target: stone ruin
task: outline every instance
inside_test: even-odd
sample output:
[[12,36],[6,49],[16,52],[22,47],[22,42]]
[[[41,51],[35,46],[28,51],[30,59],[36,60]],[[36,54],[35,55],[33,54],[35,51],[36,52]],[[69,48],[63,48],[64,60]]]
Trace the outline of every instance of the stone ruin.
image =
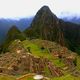
[[47,58],[39,57],[34,56],[23,48],[24,47],[20,45],[20,42],[19,42],[13,46],[11,46],[9,47],[10,51],[11,52],[6,53],[1,57],[0,58],[0,65],[1,63],[0,68],[0,73],[9,74],[14,75],[19,74],[23,75],[21,74],[34,73],[46,75],[45,68],[47,65],[49,72],[50,70],[50,76],[62,76],[63,74],[60,69],[54,66],[53,63],[54,62],[49,61]]
[[53,62],[51,62],[46,58],[39,57],[41,58],[37,57],[35,57],[31,54],[26,54],[21,56],[17,59],[13,60],[13,62],[6,68],[1,67],[0,69],[0,73],[10,74],[13,75],[20,74],[33,73],[41,74],[46,75],[45,70],[45,66],[48,66],[48,68],[51,74],[49,75],[54,76],[62,76],[63,75],[60,69],[56,67],[51,63]]

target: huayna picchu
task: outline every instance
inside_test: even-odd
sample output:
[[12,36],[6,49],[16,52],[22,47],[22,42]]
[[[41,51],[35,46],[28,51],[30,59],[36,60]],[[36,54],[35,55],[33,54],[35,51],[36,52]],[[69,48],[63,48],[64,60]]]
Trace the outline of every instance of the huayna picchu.
[[37,13],[32,22],[29,28],[24,31],[24,32],[26,35],[28,37],[32,39],[33,38],[38,38],[47,40],[54,41],[62,45],[63,46],[65,46],[69,49],[78,53],[79,55],[80,53],[80,46],[79,48],[80,42],[79,43],[80,39],[80,25],[78,24],[73,23],[69,22],[66,22],[61,19],[60,19],[53,13],[51,11],[48,6],[43,6]]

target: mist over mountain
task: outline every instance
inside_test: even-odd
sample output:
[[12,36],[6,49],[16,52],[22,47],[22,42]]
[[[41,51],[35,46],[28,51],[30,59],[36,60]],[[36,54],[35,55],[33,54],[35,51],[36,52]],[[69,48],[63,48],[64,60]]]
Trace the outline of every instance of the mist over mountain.
[[76,15],[72,16],[68,17],[70,16],[68,16],[60,18],[67,22],[68,21],[73,23],[80,24],[80,16],[74,16]]

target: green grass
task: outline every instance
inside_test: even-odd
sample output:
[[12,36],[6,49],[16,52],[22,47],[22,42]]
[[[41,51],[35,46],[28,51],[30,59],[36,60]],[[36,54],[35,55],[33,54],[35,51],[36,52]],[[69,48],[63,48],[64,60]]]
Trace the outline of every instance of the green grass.
[[51,79],[52,80],[80,80],[80,77],[75,77],[69,74],[61,77],[57,77],[56,79],[56,77]]
[[0,80],[16,80],[16,78],[12,76],[6,75],[0,75]]
[[[53,58],[55,57],[51,55],[46,48],[43,50],[41,50],[41,44],[45,42],[44,41],[37,39],[39,40],[31,40],[33,41],[26,40],[22,42],[22,43],[27,50],[27,47],[30,47],[31,49],[31,51],[33,55],[38,57],[43,56],[45,58],[47,58],[53,62],[55,66],[56,65],[58,67],[64,67],[65,65],[62,60],[61,60],[58,58]],[[77,69],[80,70],[80,56],[77,56]],[[48,45],[50,45],[53,43],[50,42],[50,44],[48,42]],[[54,42],[54,47],[57,46],[57,44],[56,46]],[[56,48],[55,47],[55,49],[56,49]],[[69,52],[70,52],[70,51],[69,50]]]
[[35,80],[32,78],[27,78],[27,80]]
[[31,77],[26,77],[21,80],[35,80]]
[[24,46],[26,50],[28,46],[29,48],[30,46],[30,50],[34,56],[40,57],[40,56],[44,57],[51,58],[51,55],[49,54],[47,49],[41,50],[41,48],[37,45],[33,43],[29,42],[31,41],[25,40],[27,41],[23,41],[22,43]]
[[30,50],[34,56],[47,58],[52,61],[55,66],[59,67],[63,67],[64,65],[63,61],[62,61],[58,58],[56,58],[49,53],[46,47],[43,51],[40,46],[35,43],[31,43],[33,42],[26,40],[22,42],[23,45],[26,50],[28,46],[29,48],[30,46]]
[[80,72],[80,56],[77,56],[77,68]]
[[46,74],[46,76],[49,76],[51,74],[47,66],[46,65],[44,70]]
[[54,65],[58,67],[64,67],[65,65],[61,59],[57,58],[53,60]]

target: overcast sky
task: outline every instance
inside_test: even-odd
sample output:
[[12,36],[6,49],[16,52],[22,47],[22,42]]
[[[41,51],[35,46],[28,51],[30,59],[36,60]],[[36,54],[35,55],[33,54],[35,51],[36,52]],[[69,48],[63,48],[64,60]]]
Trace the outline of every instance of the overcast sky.
[[77,15],[75,14],[79,15],[80,13],[80,0],[0,0],[0,18],[20,18],[27,17],[35,15],[38,10],[44,5],[48,5],[54,14],[55,13],[57,16],[70,15],[74,14]]

